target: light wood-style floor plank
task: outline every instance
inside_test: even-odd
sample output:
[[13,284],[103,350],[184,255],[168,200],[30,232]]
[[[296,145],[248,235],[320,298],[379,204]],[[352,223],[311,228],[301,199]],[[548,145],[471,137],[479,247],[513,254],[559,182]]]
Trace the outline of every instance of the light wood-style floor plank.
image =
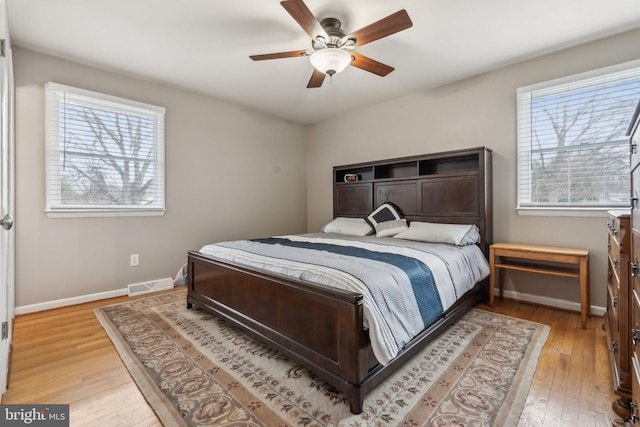
[[[93,308],[130,300],[127,296],[19,316],[15,320],[9,388],[1,403],[70,403],[71,426],[124,426],[157,427],[160,423],[131,378],[115,349],[94,315]],[[551,326],[549,338],[542,352],[523,413],[521,425],[525,427],[570,425],[591,426],[610,426],[615,416],[610,405],[617,397],[612,391],[611,373],[601,317],[591,316],[586,329],[582,329],[579,314],[507,300],[497,300],[494,308],[480,303],[479,308],[541,323]],[[167,292],[185,292],[181,287]]]
[[605,333],[602,328],[603,318],[599,316],[591,316],[588,320],[587,329],[581,329],[580,313],[565,311],[508,300],[497,300],[494,308],[481,303],[478,307],[484,309],[549,325],[551,330],[546,344],[542,351],[520,422],[520,426],[611,426],[616,415],[611,409],[611,404],[618,396],[612,391],[613,386]]
[[[1,402],[12,403],[70,404],[70,418],[72,426],[126,426],[157,427],[161,424],[133,381],[111,342],[93,313],[93,308],[130,300],[128,296],[17,316],[14,326],[13,349],[9,388]],[[168,292],[185,292],[182,287]]]

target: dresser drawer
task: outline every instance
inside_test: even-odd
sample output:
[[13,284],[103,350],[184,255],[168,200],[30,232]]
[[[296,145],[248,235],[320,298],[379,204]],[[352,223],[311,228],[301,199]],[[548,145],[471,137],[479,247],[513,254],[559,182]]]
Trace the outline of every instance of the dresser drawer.
[[640,166],[639,168],[634,169],[631,175],[631,193],[633,202],[632,205],[631,214],[632,218],[631,223],[636,230],[640,230],[640,200],[637,199],[640,197]]
[[608,232],[607,303],[607,311],[605,319],[605,325],[607,332],[607,343],[609,347],[609,357],[613,374],[614,392],[626,398],[631,395],[631,360],[632,352],[630,340],[631,336],[630,319],[632,315],[631,301],[630,268],[631,237],[630,226],[630,213],[626,210],[608,211],[609,217],[607,221]]
[[609,218],[608,225],[609,229],[609,233],[611,237],[610,242],[612,245],[615,242],[621,248],[620,250],[625,253],[630,253],[631,246],[630,235],[629,218],[622,218],[616,217],[614,218]]
[[632,309],[633,315],[631,323],[632,325],[631,338],[632,336],[632,354],[633,358],[635,358],[637,362],[640,362],[640,293],[638,293],[634,290],[632,293]]
[[608,254],[609,262],[609,266],[611,270],[615,275],[615,280],[619,283],[621,279],[621,270],[623,262],[621,256],[620,247],[616,244],[612,244],[609,248]]
[[640,402],[639,398],[640,394],[637,390],[640,390],[640,360],[633,356],[632,360],[633,370],[633,375],[632,388],[633,392],[632,401],[633,405],[632,410],[632,416],[639,416],[640,414],[639,410],[638,410]]
[[607,342],[609,354],[609,358],[613,374],[614,390],[616,392],[623,388],[621,372],[621,354],[620,350],[621,338],[621,332],[619,328],[618,310],[618,306],[614,301],[611,294],[607,294],[607,309],[605,322],[605,326],[607,334]]
[[612,340],[617,340],[618,330],[618,296],[617,292],[614,287],[608,285],[606,314],[609,327],[611,331],[611,336]]
[[632,170],[640,164],[640,132],[634,132],[630,139],[630,143],[631,161],[630,165]]
[[608,221],[607,225],[609,229],[610,240],[610,244],[616,244],[620,246],[623,235],[622,235],[620,218],[616,217],[610,217]]
[[632,239],[634,250],[630,255],[630,280],[631,288],[636,290],[640,296],[640,235],[640,231],[633,229],[631,235],[632,233]]
[[608,320],[614,321],[612,328],[617,329],[618,309],[619,305],[620,283],[614,271],[611,263],[610,262],[608,267],[607,284],[607,313],[610,313],[612,317]]

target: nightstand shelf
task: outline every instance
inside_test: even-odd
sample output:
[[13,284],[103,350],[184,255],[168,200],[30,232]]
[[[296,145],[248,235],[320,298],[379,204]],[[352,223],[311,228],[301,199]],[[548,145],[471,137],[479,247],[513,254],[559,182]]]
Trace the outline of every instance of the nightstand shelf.
[[585,249],[568,248],[511,243],[496,243],[490,246],[490,267],[491,271],[490,284],[490,294],[489,305],[493,305],[496,282],[496,273],[499,273],[498,282],[500,299],[503,295],[504,270],[514,270],[559,276],[578,278],[580,283],[581,320],[582,328],[586,328],[587,318],[590,314],[590,290],[588,268],[588,259],[589,251]]

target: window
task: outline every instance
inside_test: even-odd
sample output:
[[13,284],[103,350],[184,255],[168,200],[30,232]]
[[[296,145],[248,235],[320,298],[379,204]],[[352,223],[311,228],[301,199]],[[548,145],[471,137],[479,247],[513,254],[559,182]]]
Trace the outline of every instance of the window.
[[518,164],[518,210],[523,211],[603,210],[619,207],[629,207],[630,187],[629,162],[629,142],[626,131],[640,96],[640,61],[518,89],[518,129],[517,138]]
[[154,106],[48,82],[46,86],[46,211],[50,217],[82,216],[164,215],[164,108]]

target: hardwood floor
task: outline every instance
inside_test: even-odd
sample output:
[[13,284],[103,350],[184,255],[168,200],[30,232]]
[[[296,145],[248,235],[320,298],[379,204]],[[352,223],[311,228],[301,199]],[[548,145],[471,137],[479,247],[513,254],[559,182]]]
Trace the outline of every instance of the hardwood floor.
[[[9,388],[1,403],[57,403],[70,404],[71,426],[157,426],[161,425],[128,373],[111,342],[95,317],[92,308],[128,300],[127,296],[19,316],[15,320]],[[506,300],[496,300],[495,308],[482,304],[479,308],[551,325],[550,336],[542,352],[523,413],[523,426],[611,426],[615,415],[611,409],[611,402],[618,397],[612,392],[611,373],[601,317],[592,316],[588,320],[587,329],[581,329],[580,313],[568,312]],[[183,292],[184,288],[177,288],[169,292]]]
[[[110,340],[94,314],[93,308],[129,300],[128,296],[17,316],[14,323],[13,350],[9,376],[9,387],[2,399],[2,403],[70,404],[70,426],[161,426],[160,422],[133,381]],[[176,288],[172,291],[184,291],[184,288]]]
[[494,308],[480,303],[479,308],[533,321],[551,326],[549,337],[542,351],[521,419],[521,426],[610,426],[617,417],[611,408],[611,403],[618,397],[612,390],[612,376],[605,334],[602,328],[603,318],[599,316],[592,316],[588,318],[586,329],[582,329],[580,312],[570,312],[507,300],[496,299]]

